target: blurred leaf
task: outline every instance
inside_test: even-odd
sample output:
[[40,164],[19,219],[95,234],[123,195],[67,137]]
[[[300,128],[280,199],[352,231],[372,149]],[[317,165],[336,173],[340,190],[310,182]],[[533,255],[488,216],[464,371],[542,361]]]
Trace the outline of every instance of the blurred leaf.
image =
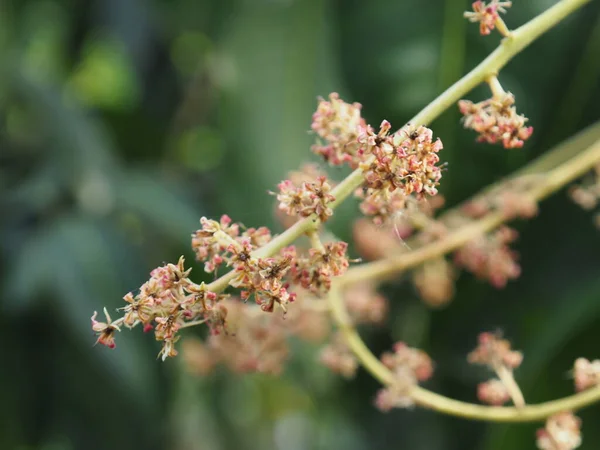
[[199,219],[203,215],[202,211],[196,211],[188,199],[186,193],[176,190],[173,186],[169,186],[164,182],[159,181],[158,177],[141,171],[130,171],[118,178],[114,186],[116,201],[116,207],[123,212],[136,214],[145,223],[151,224],[155,229],[159,230],[172,240],[188,248],[193,231],[199,227]]
[[135,79],[134,70],[124,50],[118,41],[94,38],[86,43],[83,53],[83,58],[79,65],[74,71],[68,83],[69,91],[86,106],[121,110],[134,108],[139,97],[138,86]]

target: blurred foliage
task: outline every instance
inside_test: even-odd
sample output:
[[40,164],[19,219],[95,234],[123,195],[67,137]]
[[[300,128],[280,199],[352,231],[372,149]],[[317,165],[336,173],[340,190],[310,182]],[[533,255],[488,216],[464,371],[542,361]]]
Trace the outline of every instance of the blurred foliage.
[[[222,371],[200,380],[185,374],[180,360],[156,362],[157,345],[137,332],[122,334],[115,352],[95,347],[88,320],[94,310],[119,307],[123,293],[138,288],[152,268],[185,253],[190,262],[189,236],[201,215],[217,216],[225,212],[249,226],[272,225],[272,198],[265,193],[309,156],[309,123],[317,98],[336,90],[347,100],[363,102],[366,118],[374,124],[386,118],[398,127],[497,46],[497,36],[483,38],[461,17],[468,0],[369,0],[0,0],[0,337],[3,347],[0,440],[1,449],[71,450],[76,449],[377,449],[396,448],[436,450],[534,448],[533,425],[500,426],[467,422],[420,410],[381,414],[371,405],[377,384],[363,372],[351,383],[337,379],[315,363],[316,348],[297,346],[285,376],[275,379],[263,376],[235,377]],[[388,348],[394,338],[428,350],[438,364],[433,389],[459,399],[475,401],[475,385],[484,375],[467,368],[464,356],[480,331],[500,327],[527,355],[519,376],[529,401],[541,401],[570,393],[568,371],[576,356],[600,357],[600,239],[589,217],[561,193],[543,204],[538,219],[518,224],[523,276],[500,292],[463,274],[455,301],[445,310],[429,311],[406,284],[393,283],[386,288],[394,304],[385,330],[364,330],[376,355]],[[432,127],[445,143],[442,159],[450,163],[441,187],[451,206],[512,171],[600,117],[600,4],[596,0],[531,46],[501,73],[501,81],[515,96],[537,131],[521,152],[474,144],[474,136],[460,128],[457,110],[447,111]],[[516,27],[556,2],[549,0],[515,2],[505,21]],[[584,449],[598,449],[600,406],[584,411]],[[346,238],[356,205],[348,205],[333,225],[335,233]],[[473,92],[470,99],[483,99],[484,89]],[[335,169],[333,176],[341,180],[345,172]]]

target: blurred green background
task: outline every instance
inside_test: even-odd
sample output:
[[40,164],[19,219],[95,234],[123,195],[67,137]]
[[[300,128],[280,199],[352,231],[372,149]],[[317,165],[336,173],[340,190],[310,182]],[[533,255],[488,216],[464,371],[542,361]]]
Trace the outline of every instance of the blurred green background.
[[[222,370],[201,379],[185,373],[182,358],[158,362],[158,344],[138,330],[120,334],[115,351],[95,346],[89,319],[94,310],[120,307],[122,296],[145,281],[151,269],[184,253],[191,263],[190,236],[202,215],[216,217],[225,212],[248,226],[268,225],[279,231],[272,216],[273,198],[266,193],[291,170],[310,159],[310,119],[318,97],[337,90],[345,100],[362,102],[367,119],[376,125],[385,117],[398,127],[495,48],[499,36],[479,37],[477,27],[461,18],[468,1],[446,0],[0,0],[0,336],[2,355],[0,366],[0,449],[87,450],[337,449],[488,450],[535,448],[535,424],[506,426],[468,422],[421,410],[380,413],[371,405],[378,385],[363,371],[353,381],[343,381],[314,362],[319,348],[293,344],[293,356],[283,377],[233,376]],[[576,357],[600,358],[600,237],[588,213],[571,203],[563,191],[544,203],[537,219],[517,225],[523,275],[501,292],[465,273],[459,279],[456,298],[448,308],[432,311],[421,303],[410,284],[399,282],[386,287],[393,307],[385,327],[362,332],[377,355],[401,338],[428,351],[438,365],[430,388],[462,400],[475,401],[475,385],[487,375],[467,366],[465,359],[479,332],[500,327],[527,356],[517,376],[530,403],[570,394],[569,371]],[[528,162],[575,132],[600,119],[600,2],[593,1],[514,59],[499,77],[505,88],[516,94],[519,111],[527,115],[537,131],[521,151],[474,144],[475,135],[460,128],[458,110],[449,110],[431,126],[446,144],[441,157],[450,164],[440,187],[451,206]],[[505,19],[510,28],[518,26],[552,5],[554,0],[517,1]],[[600,446],[599,404],[582,412],[585,450]],[[343,207],[332,229],[347,240],[356,204]],[[488,92],[480,88],[469,99],[481,101]],[[340,180],[346,172],[336,168],[331,175]],[[195,280],[204,276],[196,265]]]

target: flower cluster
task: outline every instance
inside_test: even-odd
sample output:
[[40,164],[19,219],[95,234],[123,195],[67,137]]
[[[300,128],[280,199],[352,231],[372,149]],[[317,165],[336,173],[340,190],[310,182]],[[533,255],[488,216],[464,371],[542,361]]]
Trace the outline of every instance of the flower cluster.
[[326,176],[320,176],[313,182],[304,181],[298,186],[291,180],[284,180],[278,185],[279,191],[276,198],[279,202],[278,209],[291,216],[309,217],[314,214],[318,217],[321,222],[325,222],[334,213],[329,204],[336,199],[330,192],[332,187],[327,181]]
[[478,342],[478,346],[468,356],[468,361],[473,364],[485,365],[494,370],[501,366],[505,367],[511,370],[518,368],[521,364],[523,359],[522,353],[511,349],[511,345],[509,341],[500,337],[496,334],[488,332],[484,332],[479,335]]
[[344,299],[346,307],[354,324],[362,324],[366,323],[379,324],[383,322],[388,311],[388,302],[386,298],[377,292],[375,285],[369,282],[355,283],[351,289],[344,291]]
[[501,406],[510,400],[510,394],[505,384],[500,379],[491,379],[487,381],[479,384],[477,390],[477,397],[481,402],[490,404],[496,406]]
[[240,225],[232,225],[230,220],[227,216],[223,216],[220,222],[203,218],[201,220],[202,228],[193,234],[192,245],[198,258],[205,260],[205,268],[206,272],[212,272],[221,264],[225,263],[233,268],[235,276],[229,283],[233,287],[241,289],[241,296],[244,301],[253,296],[263,311],[272,312],[277,304],[285,313],[287,304],[294,300],[295,294],[288,292],[288,285],[283,282],[283,278],[290,269],[294,261],[295,254],[293,250],[286,249],[276,256],[269,258],[258,258],[253,256],[252,252],[268,242],[272,238],[267,228],[249,229],[238,236]]
[[183,356],[191,373],[199,375],[205,375],[211,372],[218,364],[222,364],[233,372],[240,373],[256,372],[276,375],[282,372],[290,353],[288,341],[290,337],[294,336],[306,341],[317,342],[323,341],[329,332],[330,325],[325,311],[313,307],[314,303],[306,298],[284,318],[279,315],[262,314],[259,309],[230,297],[222,302],[227,310],[227,333],[211,334],[205,342],[195,338],[186,338],[183,342]]
[[449,303],[454,295],[454,289],[455,271],[452,265],[444,258],[440,257],[427,262],[413,272],[413,282],[418,291],[423,302],[432,307],[440,307]]
[[481,279],[487,279],[495,288],[501,288],[505,286],[509,280],[517,278],[520,274],[521,270],[516,261],[517,254],[509,248],[507,244],[513,242],[518,236],[517,232],[509,227],[503,226],[490,235],[483,235],[473,239],[455,252],[454,260],[456,264],[465,268]]
[[579,447],[582,441],[581,436],[581,420],[570,412],[561,412],[550,417],[547,421],[545,427],[537,431],[537,447],[541,450],[573,450]]
[[533,134],[533,128],[525,125],[528,120],[525,116],[517,114],[514,104],[516,100],[511,93],[507,92],[478,103],[474,103],[467,100],[462,100],[458,102],[459,109],[463,116],[463,124],[465,128],[471,129],[479,133],[478,141],[493,144],[500,142],[507,149],[523,147],[524,142]]
[[248,229],[241,233],[242,225],[232,222],[231,218],[227,215],[223,215],[218,222],[202,217],[200,221],[202,228],[196,231],[192,236],[192,248],[196,255],[196,259],[204,263],[204,268],[205,272],[210,273],[216,272],[218,268],[224,264],[228,266],[233,265],[233,251],[241,246],[248,247],[252,250],[263,246],[271,240],[271,232],[265,227]]
[[199,320],[208,324],[212,332],[216,334],[223,329],[226,313],[219,303],[222,297],[208,290],[204,283],[197,285],[188,278],[191,269],[185,269],[183,256],[176,265],[170,264],[154,269],[151,273],[151,278],[141,286],[138,294],[129,293],[123,298],[128,305],[121,309],[125,312],[123,317],[113,322],[105,308],[106,322],[100,322],[96,321],[97,313],[92,316],[92,328],[98,335],[97,342],[112,348],[115,347],[114,337],[115,331],[120,331],[119,325],[131,328],[139,324],[143,325],[145,332],[153,329],[156,339],[164,343],[160,355],[163,360],[170,356],[175,356],[177,352],[175,345],[179,338],[178,332],[180,328]]
[[413,193],[422,198],[427,194],[432,196],[437,194],[437,187],[442,175],[440,166],[438,153],[443,147],[439,139],[433,141],[432,131],[426,127],[407,125],[397,132],[390,135],[391,126],[388,121],[383,121],[377,134],[370,126],[366,128],[359,138],[362,152],[373,157],[359,165],[364,172],[364,186],[356,191],[356,196],[363,199],[360,208],[365,215],[373,216],[375,223],[382,223],[399,211],[405,209],[408,197]]
[[344,242],[331,242],[323,245],[322,248],[310,248],[307,255],[297,255],[295,250],[292,246],[284,251],[289,255],[294,262],[290,271],[290,278],[293,283],[314,294],[320,296],[328,292],[331,286],[332,278],[342,275],[347,269],[349,265],[349,261],[346,255],[348,245]]
[[[468,361],[473,364],[486,365],[498,375],[499,379],[495,378],[479,384],[477,391],[477,395],[480,401],[494,405],[501,405],[507,402],[511,397],[515,390],[518,390],[512,374],[513,370],[520,366],[523,356],[521,352],[511,350],[511,346],[509,342],[492,333],[485,332],[480,334],[477,348],[468,355]],[[519,399],[517,399],[516,404],[520,406]],[[522,398],[519,390],[517,395]]]
[[410,389],[419,382],[427,381],[433,375],[433,364],[429,356],[424,352],[420,350],[408,347],[405,343],[401,342],[395,344],[393,353],[384,353],[381,358],[383,364],[390,369],[394,376],[394,382],[385,388],[379,391],[376,400],[376,406],[383,411],[388,411],[394,407],[401,408],[406,408],[414,405],[413,401],[410,395]]
[[328,100],[320,99],[317,109],[313,116],[311,129],[319,136],[319,141],[311,148],[313,152],[321,156],[331,165],[349,164],[351,168],[356,168],[361,158],[359,154],[360,145],[358,141],[358,136],[367,125],[361,115],[362,106],[358,103],[349,104],[342,101],[337,93],[331,93]]
[[480,35],[489,35],[496,26],[497,22],[500,20],[500,13],[506,13],[506,9],[512,5],[512,1],[505,1],[493,0],[488,3],[478,0],[472,4],[472,11],[468,11],[464,13],[464,17],[475,23],[476,22],[480,22]]
[[327,367],[333,372],[341,375],[346,378],[350,378],[354,376],[358,367],[358,361],[347,345],[344,336],[338,331],[332,338],[328,345],[327,345],[321,350],[320,357],[320,362]]
[[577,391],[582,391],[595,386],[600,386],[600,360],[589,361],[588,359],[582,358],[578,358],[575,362],[573,371],[574,377],[575,387]]

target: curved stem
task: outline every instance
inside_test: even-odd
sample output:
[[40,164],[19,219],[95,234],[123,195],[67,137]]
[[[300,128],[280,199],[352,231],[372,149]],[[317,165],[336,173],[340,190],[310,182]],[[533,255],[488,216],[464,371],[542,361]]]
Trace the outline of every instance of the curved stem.
[[[410,122],[417,125],[427,125],[478,85],[491,75],[495,75],[516,55],[542,34],[550,29],[571,13],[592,0],[563,0],[511,33],[511,37],[504,39],[497,49],[476,67],[440,95],[413,118]],[[271,256],[295,240],[310,229],[318,226],[320,221],[315,217],[309,217],[297,222],[266,245],[255,252],[254,256],[260,257]],[[350,174],[330,192],[336,199],[328,206],[335,208],[358,188],[363,182],[362,170],[358,169]],[[236,274],[231,271],[208,285],[208,289],[214,292],[223,291]]]
[[[561,399],[533,405],[526,405],[522,407],[497,407],[474,404],[455,400],[430,391],[419,386],[414,386],[411,392],[411,397],[417,405],[442,413],[467,419],[497,422],[525,422],[542,421],[552,415],[562,411],[574,411],[600,401],[600,386]],[[331,290],[328,299],[331,306],[331,313],[349,347],[360,362],[371,375],[383,384],[388,385],[393,383],[394,379],[392,372],[375,357],[365,344],[352,324],[344,305],[339,285],[334,285]]]
[[[415,249],[409,253],[403,253],[369,263],[363,264],[350,269],[339,279],[339,283],[348,284],[360,281],[384,279],[391,275],[419,265],[426,261],[446,254],[460,247],[476,236],[486,233],[495,228],[507,220],[507,216],[500,211],[492,211],[482,218],[457,229],[439,240]],[[587,149],[539,177],[539,181],[524,192],[536,200],[542,200],[568,183],[578,178],[593,168],[600,160],[600,139]]]

